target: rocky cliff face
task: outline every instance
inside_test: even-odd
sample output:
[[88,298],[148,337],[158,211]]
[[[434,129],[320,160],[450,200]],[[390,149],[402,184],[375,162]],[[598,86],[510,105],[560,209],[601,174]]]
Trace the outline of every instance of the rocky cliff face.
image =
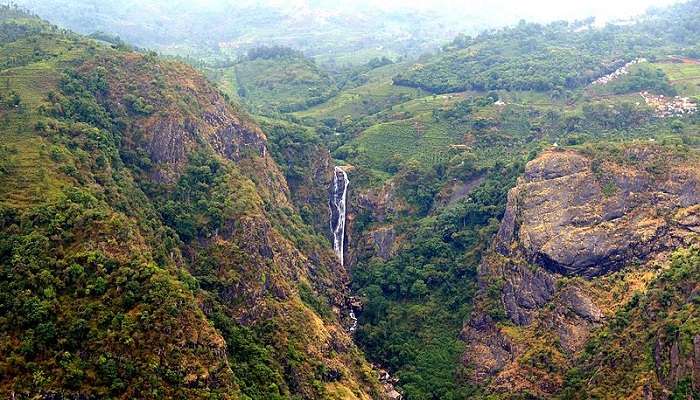
[[572,151],[549,151],[527,165],[524,176],[509,194],[507,211],[496,240],[496,248],[501,255],[509,256],[517,252],[530,262],[544,267],[547,271],[567,275],[593,277],[615,270],[634,260],[644,261],[651,255],[687,244],[686,240],[691,233],[699,228],[695,223],[697,209],[689,208],[700,203],[700,177],[695,167],[676,162],[664,168],[663,172],[656,173],[649,168],[666,160],[654,147],[626,148],[622,156],[627,162],[619,164],[611,161],[594,160]]
[[[357,398],[383,395],[373,380],[341,322],[347,299],[348,273],[337,262],[330,250],[306,235],[303,227],[292,218],[295,212],[286,180],[267,148],[267,138],[258,126],[232,107],[205,79],[185,65],[168,63],[154,65],[136,55],[118,59],[98,60],[96,66],[85,65],[85,74],[103,67],[109,71],[109,87],[103,100],[112,107],[127,106],[126,114],[135,116],[124,132],[130,146],[146,150],[154,163],[148,175],[149,180],[167,187],[181,178],[194,152],[209,151],[237,169],[254,185],[255,194],[245,213],[232,215],[223,228],[210,237],[197,239],[184,247],[184,254],[192,266],[213,261],[220,266],[216,274],[218,296],[232,317],[244,325],[258,327],[270,320],[278,326],[272,344],[283,358],[289,346],[302,354],[295,371],[288,371],[289,392],[308,398],[322,397],[324,392],[355,391]],[[158,111],[148,115],[137,115],[128,107],[131,97],[140,95]],[[327,158],[314,166],[321,190],[325,191]],[[137,81],[148,83],[135,89],[122,74],[140,77]],[[313,386],[311,380],[325,380],[323,391]],[[317,376],[318,365],[329,371],[331,376]],[[303,286],[311,293],[299,294]],[[297,200],[305,196],[297,192]],[[239,275],[231,280],[231,274]]]
[[280,166],[289,185],[292,202],[304,220],[314,227],[318,233],[332,240],[332,236],[329,228],[328,201],[334,174],[334,165],[329,151],[322,143],[316,132],[310,128],[288,122],[269,119],[261,119],[262,127],[268,137],[268,146],[270,153]]
[[89,59],[78,68],[78,73],[88,78],[97,77],[107,82],[106,87],[96,93],[97,97],[113,114],[121,116],[126,123],[123,146],[127,149],[146,151],[154,166],[148,173],[156,182],[173,183],[186,165],[190,155],[204,145],[221,157],[233,161],[252,178],[264,190],[265,195],[282,205],[289,205],[289,191],[285,179],[267,149],[266,136],[258,126],[239,109],[234,109],[214,87],[200,74],[190,67],[181,63],[157,61],[150,57],[135,52],[118,56],[108,55]]
[[561,389],[565,372],[571,367],[594,331],[602,326],[628,301],[635,290],[644,290],[671,251],[698,243],[698,216],[700,200],[700,168],[684,154],[652,145],[633,145],[608,151],[604,149],[598,152],[551,149],[529,163],[517,186],[509,192],[507,209],[491,251],[484,259],[479,269],[480,292],[472,318],[464,326],[463,337],[467,345],[464,362],[472,371],[472,379],[499,391],[510,392],[525,391],[542,396],[551,396]]
[[[393,216],[408,209],[405,203],[397,194],[395,185],[393,181],[389,181],[381,187],[363,190],[350,187],[349,205],[347,227],[348,242],[353,244],[348,250],[348,262],[351,266],[360,260],[377,256],[385,260],[395,255],[401,241],[391,220]],[[373,223],[373,227],[367,230],[363,224]]]

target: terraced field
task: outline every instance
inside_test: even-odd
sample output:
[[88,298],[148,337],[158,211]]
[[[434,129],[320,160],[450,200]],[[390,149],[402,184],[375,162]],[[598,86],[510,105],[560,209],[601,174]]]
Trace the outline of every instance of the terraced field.
[[404,68],[405,64],[394,64],[374,69],[365,75],[366,83],[354,88],[343,91],[326,102],[301,112],[296,113],[296,116],[301,118],[308,117],[319,119],[326,118],[336,118],[340,119],[349,116],[355,119],[374,114],[401,103],[428,95],[424,90],[395,86],[392,81],[397,72]]
[[32,107],[36,107],[41,104],[47,92],[56,87],[60,77],[50,63],[46,62],[39,62],[27,66],[0,71],[0,85],[2,92],[9,92],[14,91],[18,93],[23,103],[28,106]]
[[[3,133],[0,145],[0,197],[0,203],[17,208],[40,199],[47,199],[60,194],[60,187],[56,186],[63,180],[57,178],[57,172],[46,167],[53,165],[48,155],[48,146],[45,141],[32,132],[33,126],[29,123],[36,118],[25,111],[12,111],[0,116],[0,129]],[[5,176],[13,178],[6,181]]]
[[431,166],[446,160],[457,152],[449,145],[462,143],[464,136],[467,132],[467,126],[453,126],[445,122],[439,123],[434,121],[429,117],[425,115],[410,119],[385,123],[375,125],[366,130],[350,144],[356,149],[359,161],[369,166],[378,166],[391,159],[397,159],[402,161],[415,160],[425,166]]
[[700,63],[659,63],[654,65],[663,70],[668,75],[671,82],[681,96],[691,97],[700,96]]
[[[306,109],[331,97],[337,89],[332,78],[309,60],[295,57],[288,58],[258,59],[251,61],[244,61],[232,67],[236,72],[225,72],[224,77],[229,77],[229,90],[236,88],[241,98],[251,106],[253,110],[263,112],[273,110],[285,112]],[[231,73],[235,73],[235,77],[231,77]]]
[[[60,172],[52,168],[55,164],[51,159],[51,147],[49,143],[34,132],[40,106],[46,104],[47,93],[57,90],[61,75],[59,65],[79,57],[84,50],[68,39],[48,36],[40,36],[30,40],[22,39],[6,44],[0,43],[0,96],[7,98],[16,93],[19,97],[20,103],[18,107],[5,106],[4,111],[0,105],[0,130],[2,134],[0,145],[0,198],[4,204],[12,206],[21,206],[28,203],[58,195],[61,189],[58,185],[65,180],[58,178]],[[5,175],[14,176],[14,180],[4,181]]]

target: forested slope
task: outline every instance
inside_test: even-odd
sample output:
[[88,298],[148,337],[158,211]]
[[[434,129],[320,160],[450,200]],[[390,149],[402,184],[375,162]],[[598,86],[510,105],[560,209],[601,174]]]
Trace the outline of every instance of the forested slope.
[[609,24],[602,28],[593,27],[593,19],[571,23],[563,21],[544,25],[522,22],[516,26],[479,34],[473,38],[466,36],[460,36],[444,49],[443,53],[423,63],[415,64],[411,70],[397,75],[394,79],[395,84],[418,87],[437,93],[457,92],[468,90],[510,90],[557,91],[559,95],[588,84],[601,76],[613,71],[626,62],[639,57],[659,58],[679,52],[697,57],[700,51],[697,45],[700,33],[695,22],[700,14],[700,4],[696,0],[669,8],[651,12],[631,25],[621,25]]
[[[575,397],[580,398],[664,398],[672,393],[691,396],[699,391],[690,344],[697,333],[695,308],[685,306],[685,295],[669,296],[668,314],[655,316],[648,331],[640,311],[628,313],[623,328],[612,329],[634,293],[651,293],[667,269],[675,267],[671,253],[686,254],[698,243],[696,228],[691,227],[698,196],[696,168],[698,142],[696,29],[691,21],[699,3],[692,2],[665,10],[655,10],[634,24],[597,27],[587,22],[541,25],[525,23],[470,39],[459,37],[440,54],[375,70],[395,71],[392,92],[412,86],[435,93],[378,106],[368,96],[362,109],[353,89],[343,90],[328,102],[293,116],[325,133],[337,163],[346,166],[350,180],[349,249],[353,288],[364,303],[356,338],[372,360],[388,368],[408,399],[515,398]],[[511,203],[532,202],[532,215],[501,250],[494,250],[494,239],[508,222],[510,205],[508,191],[518,187]],[[570,182],[566,171],[580,167],[577,156],[554,158],[554,154],[582,154],[594,180]],[[683,352],[675,335],[666,335],[657,327],[666,322],[685,327]],[[685,272],[678,284],[691,294],[700,276]],[[550,158],[558,160],[541,176],[535,179],[526,166],[545,164]],[[629,253],[608,244],[631,239]],[[534,249],[524,257],[515,251],[518,246]],[[597,340],[615,332],[615,344]],[[614,365],[624,365],[623,372],[610,375]],[[571,232],[558,232],[560,224],[570,224]],[[676,228],[685,232],[683,241],[676,241]],[[589,268],[602,270],[602,277],[585,271]],[[586,263],[569,268],[571,259]],[[681,188],[680,199],[667,202]],[[378,84],[374,93],[388,92]],[[592,367],[578,370],[579,362]],[[658,340],[656,351],[648,344]]]
[[[391,379],[406,399],[695,398],[700,392],[698,352],[697,268],[700,137],[697,0],[644,15],[634,23],[597,27],[590,21],[542,25],[525,23],[473,37],[459,36],[440,53],[397,63],[380,58],[351,67],[327,70],[289,47],[259,47],[232,64],[201,67],[217,89],[192,67],[145,52],[131,52],[125,43],[106,44],[64,32],[13,8],[2,8],[0,36],[0,229],[0,391],[22,397],[41,395],[140,398],[368,399],[385,397]],[[327,240],[329,192],[334,165],[341,165],[349,178],[345,268],[339,265]],[[389,371],[380,382],[365,358]],[[351,308],[359,323],[350,335]]]
[[114,49],[55,28],[12,8],[1,8],[1,51],[14,54],[1,69],[2,87],[0,169],[0,271],[0,331],[0,392],[7,397],[32,398],[39,396],[106,398],[374,398],[383,396],[375,377],[343,327],[347,274],[336,261],[329,244],[299,218],[283,174],[267,150],[267,139],[258,126],[190,67],[155,56]]

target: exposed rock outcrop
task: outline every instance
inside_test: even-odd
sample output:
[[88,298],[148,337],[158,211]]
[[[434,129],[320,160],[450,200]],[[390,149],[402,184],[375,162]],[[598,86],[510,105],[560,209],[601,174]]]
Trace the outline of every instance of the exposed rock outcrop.
[[468,197],[473,190],[485,181],[486,177],[483,175],[478,175],[470,179],[464,180],[459,180],[455,179],[443,188],[436,198],[435,203],[435,207],[444,207],[453,205],[460,201]]
[[[555,394],[563,386],[563,373],[571,367],[596,328],[601,327],[630,298],[634,290],[643,290],[656,274],[657,260],[664,260],[671,250],[699,243],[700,171],[696,162],[668,149],[652,145],[631,145],[608,153],[591,154],[572,150],[550,149],[527,165],[523,176],[509,193],[506,211],[491,251],[484,258],[479,268],[480,289],[473,314],[461,333],[467,345],[463,361],[470,370],[472,379],[498,392],[526,391],[545,397]],[[681,376],[692,370],[692,361],[673,357],[673,345],[658,345],[657,354],[666,354]]]
[[551,274],[544,270],[540,269],[531,269],[521,264],[514,264],[508,263],[502,272],[504,281],[505,282],[502,289],[502,300],[509,318],[515,323],[521,325],[526,325],[530,323],[534,312],[551,300],[555,292],[555,279]]
[[370,232],[371,239],[376,251],[376,254],[383,259],[387,260],[392,257],[395,253],[394,245],[396,241],[396,233],[392,225],[391,226],[378,228]]
[[[645,261],[650,255],[686,244],[689,231],[696,228],[697,210],[686,208],[700,204],[700,172],[681,164],[671,165],[664,174],[654,174],[643,168],[645,164],[656,161],[660,154],[645,154],[654,150],[627,149],[625,156],[636,159],[639,165],[617,164],[607,161],[594,164],[594,160],[572,151],[548,151],[528,164],[524,176],[509,194],[507,210],[496,240],[496,249],[505,256],[519,251],[529,261],[556,273],[592,277],[614,270],[633,260]],[[674,219],[674,212],[684,209],[682,222]]]
[[[116,57],[108,56],[97,57],[79,67],[79,73],[86,75],[99,76],[108,82],[107,88],[98,93],[98,99],[115,114],[129,116],[130,123],[126,125],[122,147],[136,151],[145,150],[153,164],[149,172],[150,178],[160,183],[172,183],[177,180],[191,155],[203,145],[213,149],[220,157],[233,161],[255,181],[266,197],[273,199],[278,204],[288,207],[290,197],[287,183],[279,168],[267,150],[267,138],[260,128],[242,111],[234,108],[203,76],[190,67],[179,63],[156,62],[148,57],[137,53],[126,53]],[[133,105],[138,102],[150,106],[155,112],[139,110]]]
[[473,377],[475,381],[482,382],[505,368],[508,364],[514,360],[514,350],[510,341],[498,328],[495,321],[489,316],[484,313],[478,312],[468,321],[461,337],[470,345],[463,361],[466,365],[473,368]]
[[[393,215],[405,210],[406,206],[396,193],[394,181],[390,181],[379,189],[372,189],[362,192],[355,192],[348,200],[348,218],[346,231],[348,243],[352,243],[347,255],[348,265],[353,265],[360,259],[377,256],[386,260],[394,254],[400,240],[391,224],[387,223]],[[377,224],[377,227],[361,234],[356,224],[370,222]]]

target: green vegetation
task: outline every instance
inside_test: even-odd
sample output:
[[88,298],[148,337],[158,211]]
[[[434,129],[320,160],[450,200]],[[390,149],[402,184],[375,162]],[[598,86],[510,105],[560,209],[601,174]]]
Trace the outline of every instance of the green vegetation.
[[[55,392],[61,390],[86,393],[106,397],[148,392],[158,396],[197,396],[212,390],[184,389],[186,380],[198,379],[189,365],[197,359],[209,366],[223,365],[215,347],[208,343],[201,350],[178,348],[206,318],[194,301],[194,294],[176,276],[188,276],[167,254],[174,251],[176,240],[158,221],[157,213],[133,182],[119,157],[114,132],[103,128],[111,125],[104,111],[84,89],[70,85],[71,79],[67,75],[61,100],[45,91],[41,107],[33,101],[5,113],[5,124],[15,125],[13,130],[3,126],[2,134],[8,150],[3,155],[1,220],[0,264],[4,278],[0,303],[2,314],[2,392],[13,390],[19,395]],[[61,73],[57,67],[32,86],[19,86],[27,98],[39,98],[39,92],[54,81],[53,91],[59,92],[58,84],[52,77]],[[238,388],[224,370],[215,375],[230,382],[212,391],[219,394],[237,394]],[[49,100],[66,106],[55,120],[47,115]],[[96,112],[93,126],[79,120],[91,106]],[[157,363],[150,359],[159,349],[171,355]],[[216,334],[210,329],[203,329],[203,337]]]
[[206,3],[177,3],[155,0],[124,0],[118,3],[107,0],[92,0],[88,5],[82,1],[48,0],[19,0],[14,3],[36,11],[40,16],[80,33],[93,35],[97,39],[116,44],[123,41],[139,47],[152,49],[168,55],[176,55],[206,62],[211,66],[231,62],[255,47],[283,45],[302,50],[306,55],[322,64],[337,67],[363,64],[374,58],[388,57],[394,60],[401,57],[415,57],[438,47],[451,38],[455,31],[480,29],[501,22],[499,10],[493,10],[488,18],[465,18],[446,9],[423,10],[415,8],[408,12],[398,7],[369,7],[364,3],[340,3],[327,0],[317,1],[308,9],[295,3],[281,2],[274,3],[210,1]]
[[[504,210],[507,190],[511,187],[522,165],[515,165],[496,168],[489,172],[489,177],[466,199],[420,220],[416,223],[409,219],[397,224],[397,234],[415,238],[398,249],[396,256],[386,261],[376,258],[361,260],[353,270],[353,286],[365,300],[358,337],[372,359],[380,361],[396,373],[409,399],[460,399],[474,395],[478,389],[466,386],[459,360],[464,347],[458,336],[463,322],[469,315],[472,297],[475,291],[475,276],[481,253],[485,250],[489,238],[497,229],[499,220]],[[422,206],[430,205],[439,181],[425,172],[413,171],[400,176],[402,192],[409,202]],[[419,210],[422,215],[428,210]]]
[[326,233],[328,225],[328,213],[327,206],[328,196],[327,187],[320,184],[319,180],[326,180],[323,176],[325,163],[330,161],[327,151],[323,145],[322,139],[315,129],[290,122],[268,118],[260,117],[257,119],[268,136],[268,146],[272,156],[280,166],[290,188],[292,200],[295,204],[303,221],[315,228],[317,232]]
[[[365,164],[382,166],[384,170],[397,171],[400,166],[396,163],[401,163],[411,159],[418,161],[423,165],[431,166],[448,160],[450,153],[449,143],[458,143],[466,132],[466,128],[459,129],[447,124],[435,124],[427,123],[420,119],[394,122],[375,125],[366,130],[358,139],[350,145],[350,150],[361,154],[366,160]],[[336,150],[336,154],[343,152],[344,148]]]
[[[333,398],[339,393],[375,395],[376,384],[362,355],[351,345],[330,353],[316,350],[328,345],[329,331],[343,334],[330,300],[343,298],[328,268],[334,255],[287,203],[279,204],[283,180],[274,162],[253,151],[241,151],[235,164],[225,151],[215,151],[203,109],[218,111],[206,115],[227,120],[235,135],[228,138],[233,142],[259,133],[244,114],[238,115],[205,80],[188,67],[147,54],[138,54],[58,31],[34,19],[41,32],[0,41],[0,52],[38,52],[39,56],[0,69],[3,80],[0,89],[0,275],[0,392],[23,398],[63,396],[114,398],[312,399]],[[192,133],[189,142],[180,137],[164,137],[152,142],[150,124],[174,127],[170,134]],[[0,7],[3,22],[14,16],[30,18],[12,8]],[[178,152],[161,152],[147,144],[161,145],[175,140]],[[278,156],[287,142],[280,132],[273,146]],[[308,258],[317,260],[311,276]],[[188,132],[177,123],[186,119]]]
[[668,96],[674,96],[677,94],[675,89],[672,86],[664,70],[645,63],[641,63],[631,67],[629,73],[621,78],[607,85],[605,89],[614,94],[623,94],[643,91],[647,91]]
[[[335,93],[336,88],[333,80],[327,73],[323,71],[311,60],[306,58],[300,53],[289,48],[279,47],[269,48],[263,47],[250,50],[247,57],[240,62],[226,69],[233,69],[235,76],[235,83],[231,83],[236,89],[238,97],[248,104],[254,112],[261,113],[298,111],[322,103]],[[224,71],[220,79],[229,79],[231,73]]]
[[427,95],[422,90],[397,86],[392,83],[392,76],[405,68],[407,64],[394,64],[382,65],[381,58],[375,62],[371,62],[366,66],[370,69],[358,68],[354,69],[343,79],[345,83],[339,93],[328,101],[304,111],[294,114],[300,118],[309,117],[319,119],[333,119],[341,121],[346,118],[357,119],[388,109],[395,105],[404,103],[410,100]]
[[[505,205],[505,196],[525,162],[550,144],[584,147],[595,143],[617,149],[612,151],[590,150],[614,158],[620,144],[653,138],[660,143],[696,146],[694,118],[658,120],[636,93],[645,90],[672,96],[677,89],[676,83],[654,63],[633,68],[630,74],[604,88],[604,93],[586,90],[587,83],[621,65],[607,63],[615,50],[607,42],[614,30],[584,34],[574,33],[576,27],[557,24],[550,26],[523,25],[472,40],[461,50],[451,49],[424,62],[424,72],[393,64],[370,72],[397,71],[396,83],[403,86],[402,77],[424,76],[431,84],[413,86],[435,91],[473,90],[458,94],[430,95],[382,105],[383,110],[353,108],[364,98],[358,91],[384,93],[385,87],[368,83],[345,89],[328,102],[294,115],[330,134],[322,136],[331,147],[334,158],[355,167],[350,174],[353,191],[389,191],[389,203],[375,215],[361,204],[360,213],[354,220],[353,237],[373,237],[375,230],[392,229],[397,238],[388,257],[380,258],[375,252],[360,250],[353,272],[353,288],[365,301],[356,338],[372,360],[386,367],[399,378],[399,385],[408,399],[454,398],[489,398],[482,388],[471,383],[460,359],[464,350],[459,335],[471,311],[475,289],[475,270],[494,234]],[[555,341],[547,339],[523,356],[522,363],[530,368],[553,368],[550,374],[565,374],[568,367],[558,351],[547,348]],[[492,282],[491,299],[483,304],[487,313],[497,320],[507,320],[501,301],[502,282]],[[448,58],[456,64],[440,64],[446,74],[466,73],[454,80],[461,87],[431,86],[435,82],[451,82],[434,67]],[[602,172],[604,196],[612,196],[619,190]],[[629,44],[646,40],[629,33]],[[638,44],[628,58],[640,57]],[[471,67],[465,69],[460,56],[468,58]]]
[[663,63],[655,64],[655,66],[661,69],[665,72],[672,84],[680,95],[694,97],[697,99],[700,95],[700,63],[694,63]]
[[[588,342],[578,365],[568,373],[561,399],[577,399],[602,396],[617,397],[626,395],[646,381],[650,391],[657,393],[662,391],[659,382],[669,380],[674,389],[671,399],[694,399],[700,397],[700,393],[689,384],[691,372],[682,368],[681,363],[693,357],[693,341],[700,332],[700,313],[697,309],[698,299],[695,290],[700,274],[700,251],[696,248],[677,250],[671,259],[670,264],[652,284],[646,293],[638,293]],[[670,354],[677,350],[677,359]]]
[[[109,398],[328,399],[378,397],[379,385],[364,357],[396,375],[407,399],[501,398],[473,382],[462,360],[465,344],[459,336],[475,305],[477,271],[504,214],[507,196],[527,162],[547,147],[573,147],[591,156],[605,199],[621,190],[602,166],[636,162],[622,156],[625,145],[653,140],[681,155],[698,151],[700,116],[658,118],[636,93],[645,90],[666,95],[699,96],[700,71],[693,58],[672,64],[663,56],[696,52],[698,1],[656,12],[635,25],[594,28],[591,21],[542,25],[525,23],[473,37],[459,36],[438,54],[422,56],[418,64],[400,59],[401,49],[347,45],[331,55],[315,53],[324,65],[298,50],[280,46],[242,46],[234,41],[216,49],[196,41],[157,44],[176,53],[193,50],[207,60],[189,59],[219,85],[219,92],[189,66],[150,52],[133,52],[121,38],[102,32],[87,38],[64,32],[11,7],[0,7],[0,268],[0,283],[0,391],[27,397],[62,393]],[[670,386],[652,376],[668,377],[674,367],[667,357],[674,345],[685,361],[699,327],[696,307],[697,249],[678,250],[667,270],[596,332],[575,368],[567,372],[559,344],[545,334],[519,360],[527,368],[567,377],[561,398],[624,396],[641,380],[649,380],[656,394]],[[351,291],[364,301],[355,338],[363,353],[352,343],[340,324],[347,311],[348,273],[335,262],[328,239],[328,186],[333,163],[347,165],[350,181]],[[526,328],[510,326],[502,302],[503,279],[485,282],[483,311],[511,333],[527,337]],[[639,56],[651,59],[601,88],[588,83]],[[685,372],[674,381],[672,398],[692,398],[694,380]],[[662,159],[649,161],[648,173],[658,177],[666,172]],[[269,18],[268,12],[251,10],[234,18]],[[246,29],[230,22],[220,30]],[[348,32],[340,29],[332,42]]]
[[526,23],[522,21],[516,26],[495,31],[483,33],[473,38],[461,36],[445,47],[445,52],[425,63],[416,64],[411,70],[397,75],[394,80],[397,84],[422,88],[435,93],[457,92],[468,90],[518,90],[551,91],[557,96],[585,85],[625,64],[618,60],[630,60],[644,55],[663,56],[662,51],[674,46],[679,49],[696,42],[700,34],[693,21],[698,15],[697,5],[692,2],[688,5],[677,5],[627,28],[622,28],[611,24],[601,29],[591,29],[592,20],[574,23],[556,22],[546,25]]

